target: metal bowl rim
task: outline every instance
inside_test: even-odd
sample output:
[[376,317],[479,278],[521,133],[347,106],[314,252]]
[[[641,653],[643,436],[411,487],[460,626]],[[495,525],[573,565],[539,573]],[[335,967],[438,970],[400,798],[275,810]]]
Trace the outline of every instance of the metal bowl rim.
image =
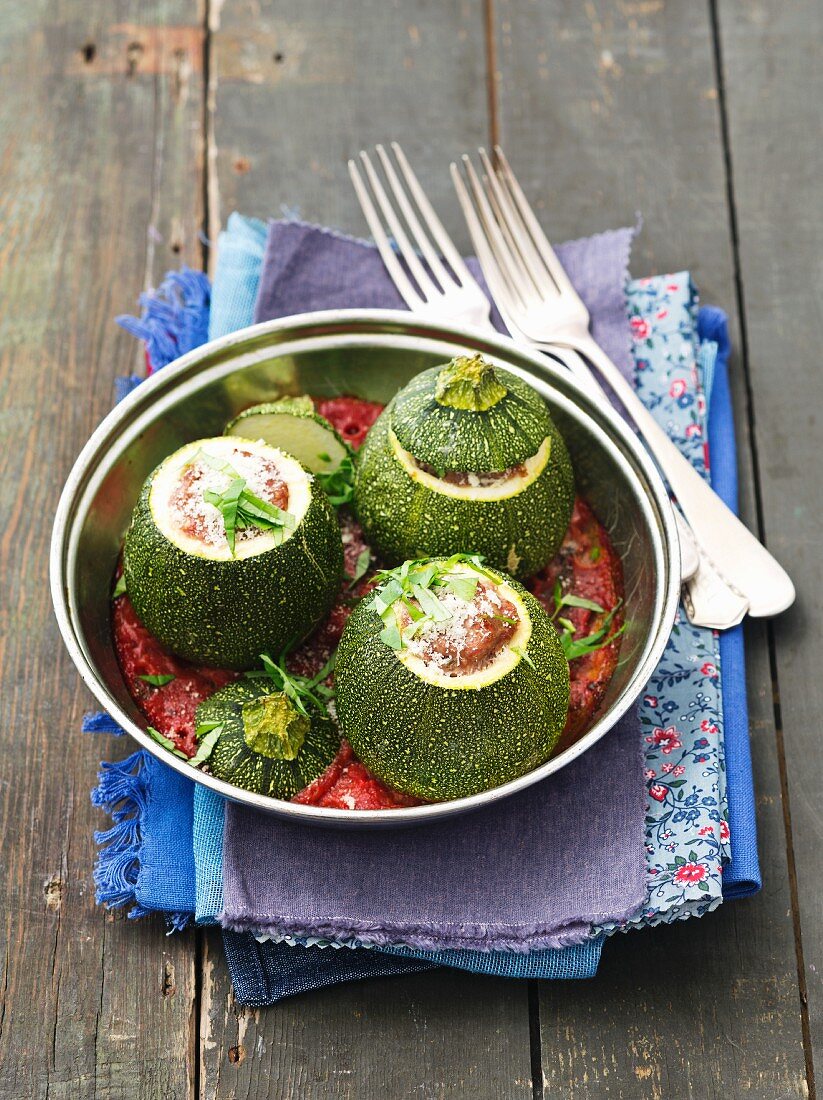
[[[597,406],[597,417],[606,420],[608,432],[591,416],[592,402],[575,378],[552,364],[549,358],[500,334],[465,326],[430,322],[401,310],[322,310],[263,322],[231,333],[195,348],[151,376],[107,414],[85,444],[68,475],[56,510],[50,550],[50,582],[55,614],[63,641],[84,683],[99,702],[139,745],[173,769],[226,798],[290,820],[325,827],[359,828],[373,826],[394,828],[424,823],[481,808],[544,780],[582,755],[607,733],[632,706],[660,660],[675,620],[679,597],[679,545],[671,502],[658,470],[630,428],[614,410]],[[617,436],[643,474],[643,479],[629,469],[639,496],[648,498],[659,516],[660,529],[650,531],[667,567],[652,641],[646,640],[646,654],[620,696],[584,736],[557,756],[527,774],[500,786],[456,800],[390,810],[338,810],[294,804],[244,790],[193,768],[164,750],[124,712],[96,673],[78,640],[79,630],[72,617],[63,571],[64,557],[75,529],[75,506],[80,498],[85,475],[106,457],[99,445],[141,404],[148,410],[164,390],[173,391],[177,378],[201,360],[271,333],[283,334],[285,341],[271,345],[271,352],[287,355],[289,345],[307,337],[300,330],[310,328],[314,338],[349,335],[332,330],[348,325],[358,329],[350,334],[367,340],[370,335],[389,333],[400,338],[448,341],[454,344],[481,344],[512,365],[524,360],[549,385],[555,377],[574,392],[576,409],[599,431]],[[551,352],[562,363],[564,350],[558,347]]]

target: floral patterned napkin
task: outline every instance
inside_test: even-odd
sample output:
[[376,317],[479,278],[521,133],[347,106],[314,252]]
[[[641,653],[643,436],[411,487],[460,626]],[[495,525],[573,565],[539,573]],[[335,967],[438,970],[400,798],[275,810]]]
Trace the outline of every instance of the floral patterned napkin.
[[[640,716],[645,749],[647,889],[646,905],[628,925],[655,924],[704,914],[722,901],[721,870],[730,857],[726,796],[719,639],[717,632],[690,624],[681,605],[677,621],[663,657],[642,698]],[[628,288],[629,321],[634,341],[638,394],[659,423],[700,473],[708,478],[707,403],[702,381],[710,374],[717,345],[697,343],[697,295],[687,272],[677,274],[636,280]]]

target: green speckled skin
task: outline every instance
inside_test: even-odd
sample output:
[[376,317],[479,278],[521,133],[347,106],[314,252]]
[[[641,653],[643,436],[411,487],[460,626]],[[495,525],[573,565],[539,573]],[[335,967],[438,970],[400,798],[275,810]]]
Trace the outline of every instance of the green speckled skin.
[[549,757],[565,724],[569,702],[569,669],[557,634],[541,605],[518,583],[507,578],[526,606],[533,627],[527,650],[534,669],[522,658],[510,672],[490,685],[476,689],[445,689],[420,680],[379,637],[383,624],[366,596],[351,614],[339,646],[335,673],[337,711],[342,731],[359,758],[380,778],[396,789],[435,802],[463,797],[505,783],[534,769]]
[[128,593],[138,615],[148,630],[174,653],[195,663],[234,669],[248,669],[258,664],[260,652],[279,655],[287,646],[306,637],[330,610],[338,593],[343,571],[342,541],[336,516],[325,494],[312,485],[312,499],[305,516],[291,536],[279,546],[244,560],[217,561],[189,555],[166,539],[155,524],[148,502],[154,472],[144,484],[124,544],[124,570]]
[[392,451],[388,436],[394,403],[388,405],[371,429],[357,459],[354,506],[368,542],[391,567],[407,559],[464,552],[482,554],[488,563],[524,579],[541,569],[552,559],[568,528],[574,497],[574,478],[564,440],[550,419],[539,441],[529,440],[529,455],[536,453],[547,434],[551,440],[551,455],[543,472],[524,491],[499,501],[469,501],[443,495],[413,480]]
[[544,400],[533,388],[509,372],[497,368],[494,375],[509,391],[493,407],[481,412],[456,409],[440,404],[435,397],[436,386],[442,367],[435,367],[420,373],[396,394],[392,402],[391,424],[401,445],[419,461],[439,470],[482,472],[501,472],[524,461],[536,453],[546,436],[558,435]]
[[334,722],[318,714],[313,716],[310,729],[294,761],[273,759],[252,751],[245,741],[241,707],[243,703],[273,693],[274,687],[261,680],[242,680],[220,690],[198,706],[196,714],[197,723],[220,722],[225,728],[207,762],[211,774],[246,790],[286,800],[290,799],[320,775],[333,760],[340,746],[339,734]]

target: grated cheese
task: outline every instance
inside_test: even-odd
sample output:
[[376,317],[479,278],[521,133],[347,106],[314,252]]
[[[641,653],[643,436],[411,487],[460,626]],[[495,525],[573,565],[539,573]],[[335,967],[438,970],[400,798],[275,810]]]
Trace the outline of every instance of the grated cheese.
[[[449,616],[441,621],[427,621],[420,630],[405,642],[406,647],[413,656],[441,670],[456,674],[461,673],[465,652],[478,628],[482,625],[487,627],[488,620],[499,614],[504,605],[499,594],[493,586],[481,581],[477,587],[473,600],[466,601],[447,589],[441,588],[431,590]],[[518,616],[515,608],[506,601],[506,617],[517,620]],[[495,653],[486,655],[482,663],[487,663],[503,646],[497,645]]]
[[[233,480],[232,474],[214,468],[196,455],[180,467],[176,483],[169,497],[169,519],[180,531],[193,535],[211,546],[226,541],[224,520],[220,509],[204,500],[204,494],[210,490],[221,494]],[[288,490],[280,472],[272,460],[233,446],[227,453],[221,453],[218,458],[229,463],[240,477],[244,479],[249,490],[260,498],[285,509],[288,502]],[[236,530],[236,541],[246,541],[256,538],[264,532],[254,526]]]

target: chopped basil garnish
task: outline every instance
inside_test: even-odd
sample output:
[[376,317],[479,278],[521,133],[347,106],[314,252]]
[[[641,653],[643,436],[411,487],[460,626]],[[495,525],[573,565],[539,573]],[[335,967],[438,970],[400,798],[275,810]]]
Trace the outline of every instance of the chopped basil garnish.
[[[316,479],[329,498],[331,504],[336,508],[349,503],[352,499],[354,491],[354,466],[350,456],[345,456],[336,470],[329,472],[319,472],[315,475]],[[327,458],[321,454],[320,458]]]
[[201,448],[197,451],[192,460],[192,462],[199,460],[212,469],[224,473],[232,479],[239,479],[240,476],[231,464],[227,461],[214,456],[210,455]]
[[600,629],[584,638],[577,640],[573,639],[573,632],[566,630],[560,635],[566,657],[570,661],[596,651],[609,645],[622,635],[625,629],[625,622],[609,635],[609,629],[620,604],[619,602],[606,617]]
[[512,651],[519,657],[525,661],[533,670],[536,667],[533,660],[527,651],[515,646],[511,646]]
[[443,585],[456,596],[466,602],[472,602],[475,596],[479,578],[475,575],[449,575],[444,578]]
[[364,577],[368,570],[372,560],[372,554],[370,548],[366,547],[358,554],[356,561],[354,573],[349,582],[348,587],[349,589],[353,587]]
[[176,677],[172,674],[142,674],[137,677],[150,685],[156,687],[161,687],[173,681]]
[[125,575],[124,573],[120,575],[117,581],[112,594],[112,599],[116,599],[121,596],[127,593]]
[[152,726],[148,726],[146,732],[158,743],[178,757],[188,761],[188,758],[185,753],[178,749],[175,743]]
[[194,756],[189,759],[188,763],[195,768],[208,760],[214,748],[224,731],[223,724],[210,722],[199,725],[195,731],[199,742],[198,749]]
[[398,651],[403,648],[403,640],[396,619],[391,608],[388,613],[390,618],[383,618],[384,627],[379,636],[381,641],[391,649]]
[[604,613],[605,609],[596,602],[580,597],[574,596],[572,593],[561,597],[561,602],[560,606],[573,607],[590,610],[596,613]]
[[429,589],[416,584],[412,586],[412,592],[423,612],[434,622],[444,622],[450,619],[451,615],[441,602]]
[[[203,494],[203,499],[214,506],[220,511],[223,518],[226,537],[233,556],[235,552],[236,530],[254,527],[263,530],[270,530],[280,535],[281,540],[286,531],[293,530],[296,524],[294,516],[257,496],[248,489],[246,481],[241,477],[234,476],[228,486],[221,493],[207,488]],[[201,451],[198,456],[205,462],[212,458]],[[236,472],[229,468],[220,470],[230,476]]]
[[207,734],[218,727],[222,727],[222,723],[214,721],[197,724],[195,731],[195,738],[199,741]]
[[311,717],[307,704],[312,704],[324,717],[329,717],[327,704],[334,696],[334,691],[324,683],[335,667],[336,652],[321,670],[312,679],[288,671],[285,666],[285,654],[276,664],[268,654],[261,654],[262,669],[254,670],[245,673],[246,679],[270,679],[277,690],[283,692],[293,703],[298,712],[307,718]]
[[[484,568],[481,556],[458,553],[441,562],[433,562],[422,559],[410,560],[391,570],[380,570],[377,575],[382,579],[381,587],[375,592],[371,605],[380,617],[384,627],[379,638],[393,650],[402,650],[406,642],[414,638],[429,622],[445,622],[452,616],[436,594],[437,589],[448,591],[469,604],[474,599],[480,574],[495,584],[499,583],[499,578]],[[394,605],[399,601],[405,607],[412,621],[401,632],[397,623]],[[463,564],[470,566],[470,572],[454,574],[454,569]]]
[[[553,591],[555,610],[551,617],[555,624],[564,628],[558,633],[568,662],[605,647],[617,639],[625,631],[625,623],[609,635],[609,630],[616,614],[622,603],[621,599],[607,615],[602,606],[596,602],[569,594],[563,595],[559,579]],[[560,616],[560,611],[565,607],[581,608],[605,616],[600,628],[589,635],[579,639],[574,639],[575,625],[566,617]]]

